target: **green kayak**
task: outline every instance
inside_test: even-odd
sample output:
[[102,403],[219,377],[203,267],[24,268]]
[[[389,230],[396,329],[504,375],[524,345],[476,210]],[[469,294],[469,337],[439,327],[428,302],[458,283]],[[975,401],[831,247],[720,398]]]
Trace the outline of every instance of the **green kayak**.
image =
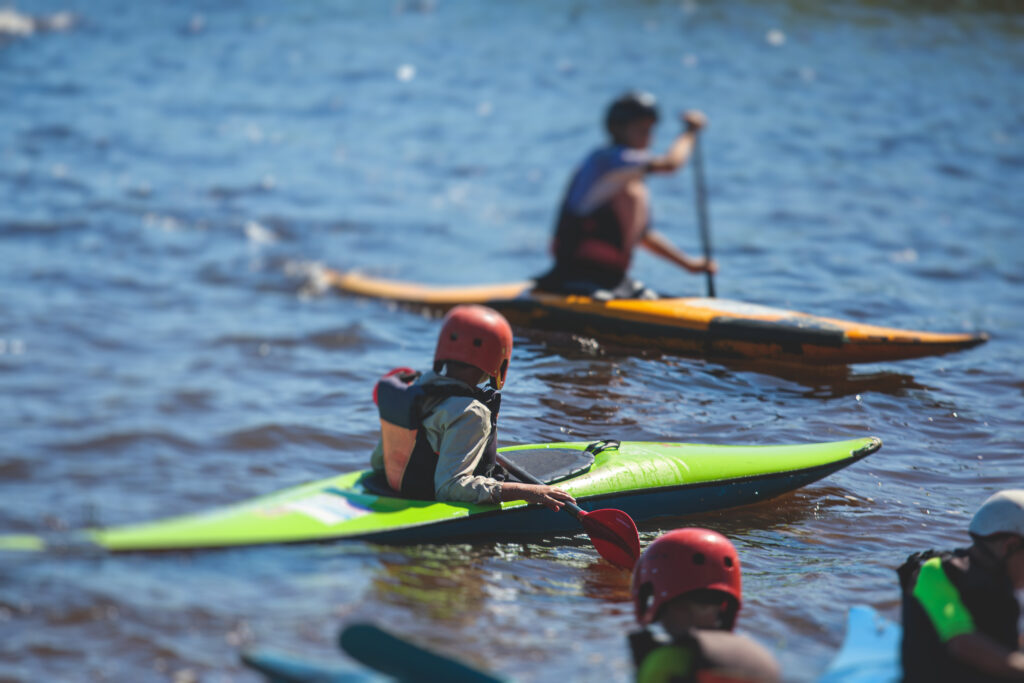
[[[383,489],[369,470],[347,473],[201,513],[116,527],[88,529],[54,539],[25,535],[0,537],[0,550],[42,551],[48,547],[84,544],[116,552],[204,548],[357,539],[394,543],[419,542],[435,543],[461,539],[578,533],[578,523],[571,516],[521,501],[484,505],[401,499]],[[499,451],[528,471],[549,470],[537,476],[572,493],[583,509],[618,508],[640,521],[728,508],[764,501],[812,483],[877,451],[882,443],[877,437],[814,444],[746,446],[643,442],[584,442],[510,446]]]

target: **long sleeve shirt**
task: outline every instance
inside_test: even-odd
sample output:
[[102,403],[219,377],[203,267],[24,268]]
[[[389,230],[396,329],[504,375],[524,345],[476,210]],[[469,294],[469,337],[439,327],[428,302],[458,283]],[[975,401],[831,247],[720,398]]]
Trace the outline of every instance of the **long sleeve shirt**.
[[[440,501],[453,501],[483,504],[500,502],[502,483],[496,479],[473,474],[484,454],[491,432],[490,412],[482,403],[470,397],[454,396],[443,399],[427,398],[424,405],[426,416],[422,422],[429,445],[439,455],[434,477],[435,498]],[[431,372],[426,372],[416,382],[422,384],[468,386],[460,381]],[[378,472],[384,472],[384,466],[382,445],[379,441],[371,456],[371,467]]]

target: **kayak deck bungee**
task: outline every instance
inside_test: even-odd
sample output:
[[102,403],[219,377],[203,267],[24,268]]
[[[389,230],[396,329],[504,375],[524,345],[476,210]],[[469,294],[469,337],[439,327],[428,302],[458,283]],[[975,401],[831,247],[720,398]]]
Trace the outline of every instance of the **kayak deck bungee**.
[[699,297],[665,298],[654,300],[625,299],[599,300],[587,296],[555,294],[535,290],[531,281],[474,287],[434,287],[324,269],[324,282],[342,292],[443,311],[461,303],[483,303],[503,313],[514,326],[561,331],[606,339],[621,344],[697,356],[758,359],[817,365],[834,365],[899,360],[963,350],[987,341],[986,333],[938,333],[877,326],[726,299]]
[[[571,516],[520,500],[486,505],[404,499],[382,494],[372,487],[373,473],[366,470],[343,474],[197,514],[117,527],[86,529],[53,544],[44,538],[21,535],[0,538],[0,550],[38,551],[64,545],[98,547],[112,552],[190,549],[357,539],[394,543],[440,543],[461,539],[580,533],[579,523]],[[813,444],[748,446],[644,442],[602,442],[603,451],[583,442],[512,446],[499,451],[514,459],[516,452],[550,449],[553,457],[560,451],[589,451],[595,455],[591,468],[556,484],[573,495],[582,509],[619,508],[638,521],[712,511],[764,501],[812,483],[879,450],[882,441],[872,436],[858,439]]]

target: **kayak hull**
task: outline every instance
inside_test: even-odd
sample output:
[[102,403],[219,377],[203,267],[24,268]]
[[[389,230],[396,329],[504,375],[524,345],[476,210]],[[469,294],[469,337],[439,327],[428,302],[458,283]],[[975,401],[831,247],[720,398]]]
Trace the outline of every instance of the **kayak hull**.
[[726,299],[695,297],[650,300],[622,299],[603,301],[586,296],[553,294],[533,290],[530,281],[477,287],[434,287],[327,270],[324,277],[328,285],[346,293],[442,311],[461,303],[482,303],[502,312],[515,327],[560,331],[607,340],[619,344],[695,356],[766,360],[815,365],[839,365],[907,359],[964,350],[987,341],[985,333],[936,333],[870,325]]
[[[639,523],[663,518],[684,516],[733,508],[769,500],[817,481],[851,464],[847,459],[825,465],[772,474],[662,487],[578,499],[580,507],[588,511],[606,508],[622,510]],[[581,532],[579,522],[569,515],[539,506],[528,506],[511,516],[500,511],[475,515],[457,522],[451,521],[428,526],[389,531],[367,537],[371,541],[397,543],[441,543],[470,538],[504,537],[573,534]]]
[[[202,513],[151,522],[78,532],[75,541],[114,552],[189,549],[356,539],[394,543],[438,543],[467,538],[491,539],[580,532],[578,522],[570,515],[520,501],[483,505],[402,499],[380,494],[368,486],[370,471],[344,474]],[[859,439],[813,444],[756,446],[729,446],[628,441],[596,453],[590,470],[559,482],[558,486],[573,494],[585,510],[614,507],[625,511],[638,521],[730,508],[764,501],[814,482],[879,450],[882,442],[873,436]],[[0,537],[0,550],[43,551],[49,543],[34,537]],[[589,444],[582,442],[505,447],[501,451],[507,454],[525,450],[585,451]]]

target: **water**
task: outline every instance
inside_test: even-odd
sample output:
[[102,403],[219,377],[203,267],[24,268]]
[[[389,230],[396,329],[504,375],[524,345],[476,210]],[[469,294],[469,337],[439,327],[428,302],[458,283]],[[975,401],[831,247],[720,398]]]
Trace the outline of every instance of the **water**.
[[[315,263],[432,283],[513,281],[544,270],[553,211],[571,168],[599,138],[604,103],[629,86],[658,92],[666,114],[656,140],[662,150],[676,130],[671,112],[697,106],[710,118],[704,149],[721,296],[909,328],[990,331],[990,343],[962,354],[814,373],[782,372],[596,346],[557,336],[519,334],[502,418],[505,443],[607,438],[756,444],[818,441],[873,433],[886,442],[881,453],[798,493],[756,507],[646,526],[643,540],[681,524],[708,524],[730,535],[742,553],[746,600],[740,627],[774,649],[791,680],[813,680],[840,641],[847,605],[866,602],[897,616],[895,568],[911,550],[963,544],[968,516],[991,491],[1021,484],[1024,243],[1020,229],[1024,172],[1024,22],[1017,3],[791,2],[398,3],[134,2],[20,2],[0,46],[0,530],[31,533],[134,521],[203,509],[364,466],[377,435],[369,388],[391,366],[428,364],[438,323],[385,305],[316,292],[303,274]],[[624,633],[632,627],[627,577],[603,564],[585,538],[430,547],[382,547],[358,543],[116,557],[0,557],[0,680],[258,680],[238,664],[239,647],[264,646],[343,663],[333,641],[341,623],[370,618],[415,641],[524,680],[628,680]],[[698,251],[691,174],[652,180],[657,224],[685,249]],[[641,254],[634,272],[662,290],[699,294],[703,282]]]

